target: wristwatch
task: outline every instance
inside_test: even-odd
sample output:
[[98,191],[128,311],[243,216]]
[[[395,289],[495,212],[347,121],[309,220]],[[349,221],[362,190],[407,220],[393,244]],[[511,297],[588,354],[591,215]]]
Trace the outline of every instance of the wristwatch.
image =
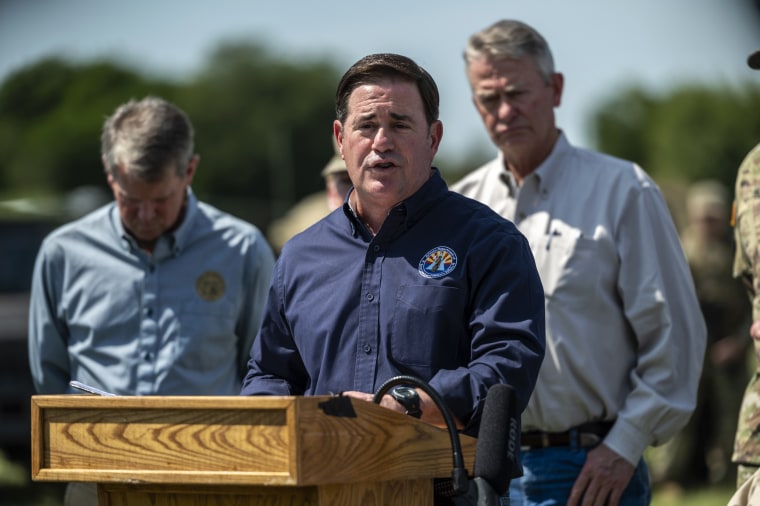
[[407,386],[400,385],[392,388],[388,393],[407,410],[405,414],[416,418],[420,418],[422,413],[420,406],[420,399],[419,395],[415,389]]

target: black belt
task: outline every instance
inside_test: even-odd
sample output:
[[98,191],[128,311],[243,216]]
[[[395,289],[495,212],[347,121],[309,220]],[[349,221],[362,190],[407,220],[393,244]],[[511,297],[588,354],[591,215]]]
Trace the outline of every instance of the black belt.
[[593,422],[582,424],[564,432],[525,431],[521,435],[521,445],[522,449],[527,450],[554,447],[587,447],[594,446],[600,442],[604,438],[611,428],[615,421],[604,421],[602,422]]

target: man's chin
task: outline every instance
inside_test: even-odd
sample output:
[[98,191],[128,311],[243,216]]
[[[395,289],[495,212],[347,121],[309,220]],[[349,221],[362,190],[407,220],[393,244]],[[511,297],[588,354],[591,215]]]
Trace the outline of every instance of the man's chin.
[[531,141],[530,136],[513,133],[500,136],[494,140],[494,144],[501,150],[523,150],[531,147]]
[[151,243],[156,241],[161,235],[162,231],[154,229],[133,229],[129,231],[139,242],[146,243]]

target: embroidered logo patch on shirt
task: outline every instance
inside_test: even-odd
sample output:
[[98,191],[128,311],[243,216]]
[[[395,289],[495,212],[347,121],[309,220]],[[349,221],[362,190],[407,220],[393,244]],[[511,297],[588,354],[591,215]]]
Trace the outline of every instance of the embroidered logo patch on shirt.
[[424,255],[419,264],[419,271],[420,275],[430,278],[439,278],[449,274],[454,270],[457,264],[457,257],[455,252],[450,248],[443,246],[439,246],[434,248]]
[[215,301],[221,298],[225,291],[225,281],[219,273],[212,271],[208,271],[200,275],[196,282],[196,290],[201,298],[209,302]]

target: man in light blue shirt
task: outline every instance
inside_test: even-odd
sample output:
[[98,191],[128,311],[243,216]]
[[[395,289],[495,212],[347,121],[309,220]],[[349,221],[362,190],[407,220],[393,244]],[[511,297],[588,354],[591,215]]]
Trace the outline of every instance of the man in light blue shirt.
[[77,380],[119,395],[238,395],[248,353],[257,331],[275,259],[262,234],[254,226],[198,201],[189,188],[200,159],[193,151],[193,127],[184,112],[164,100],[150,97],[122,105],[105,123],[102,138],[102,159],[116,201],[54,231],[43,243],[36,262],[31,295],[29,330],[30,365],[37,392],[51,394],[72,392],[68,381]]

